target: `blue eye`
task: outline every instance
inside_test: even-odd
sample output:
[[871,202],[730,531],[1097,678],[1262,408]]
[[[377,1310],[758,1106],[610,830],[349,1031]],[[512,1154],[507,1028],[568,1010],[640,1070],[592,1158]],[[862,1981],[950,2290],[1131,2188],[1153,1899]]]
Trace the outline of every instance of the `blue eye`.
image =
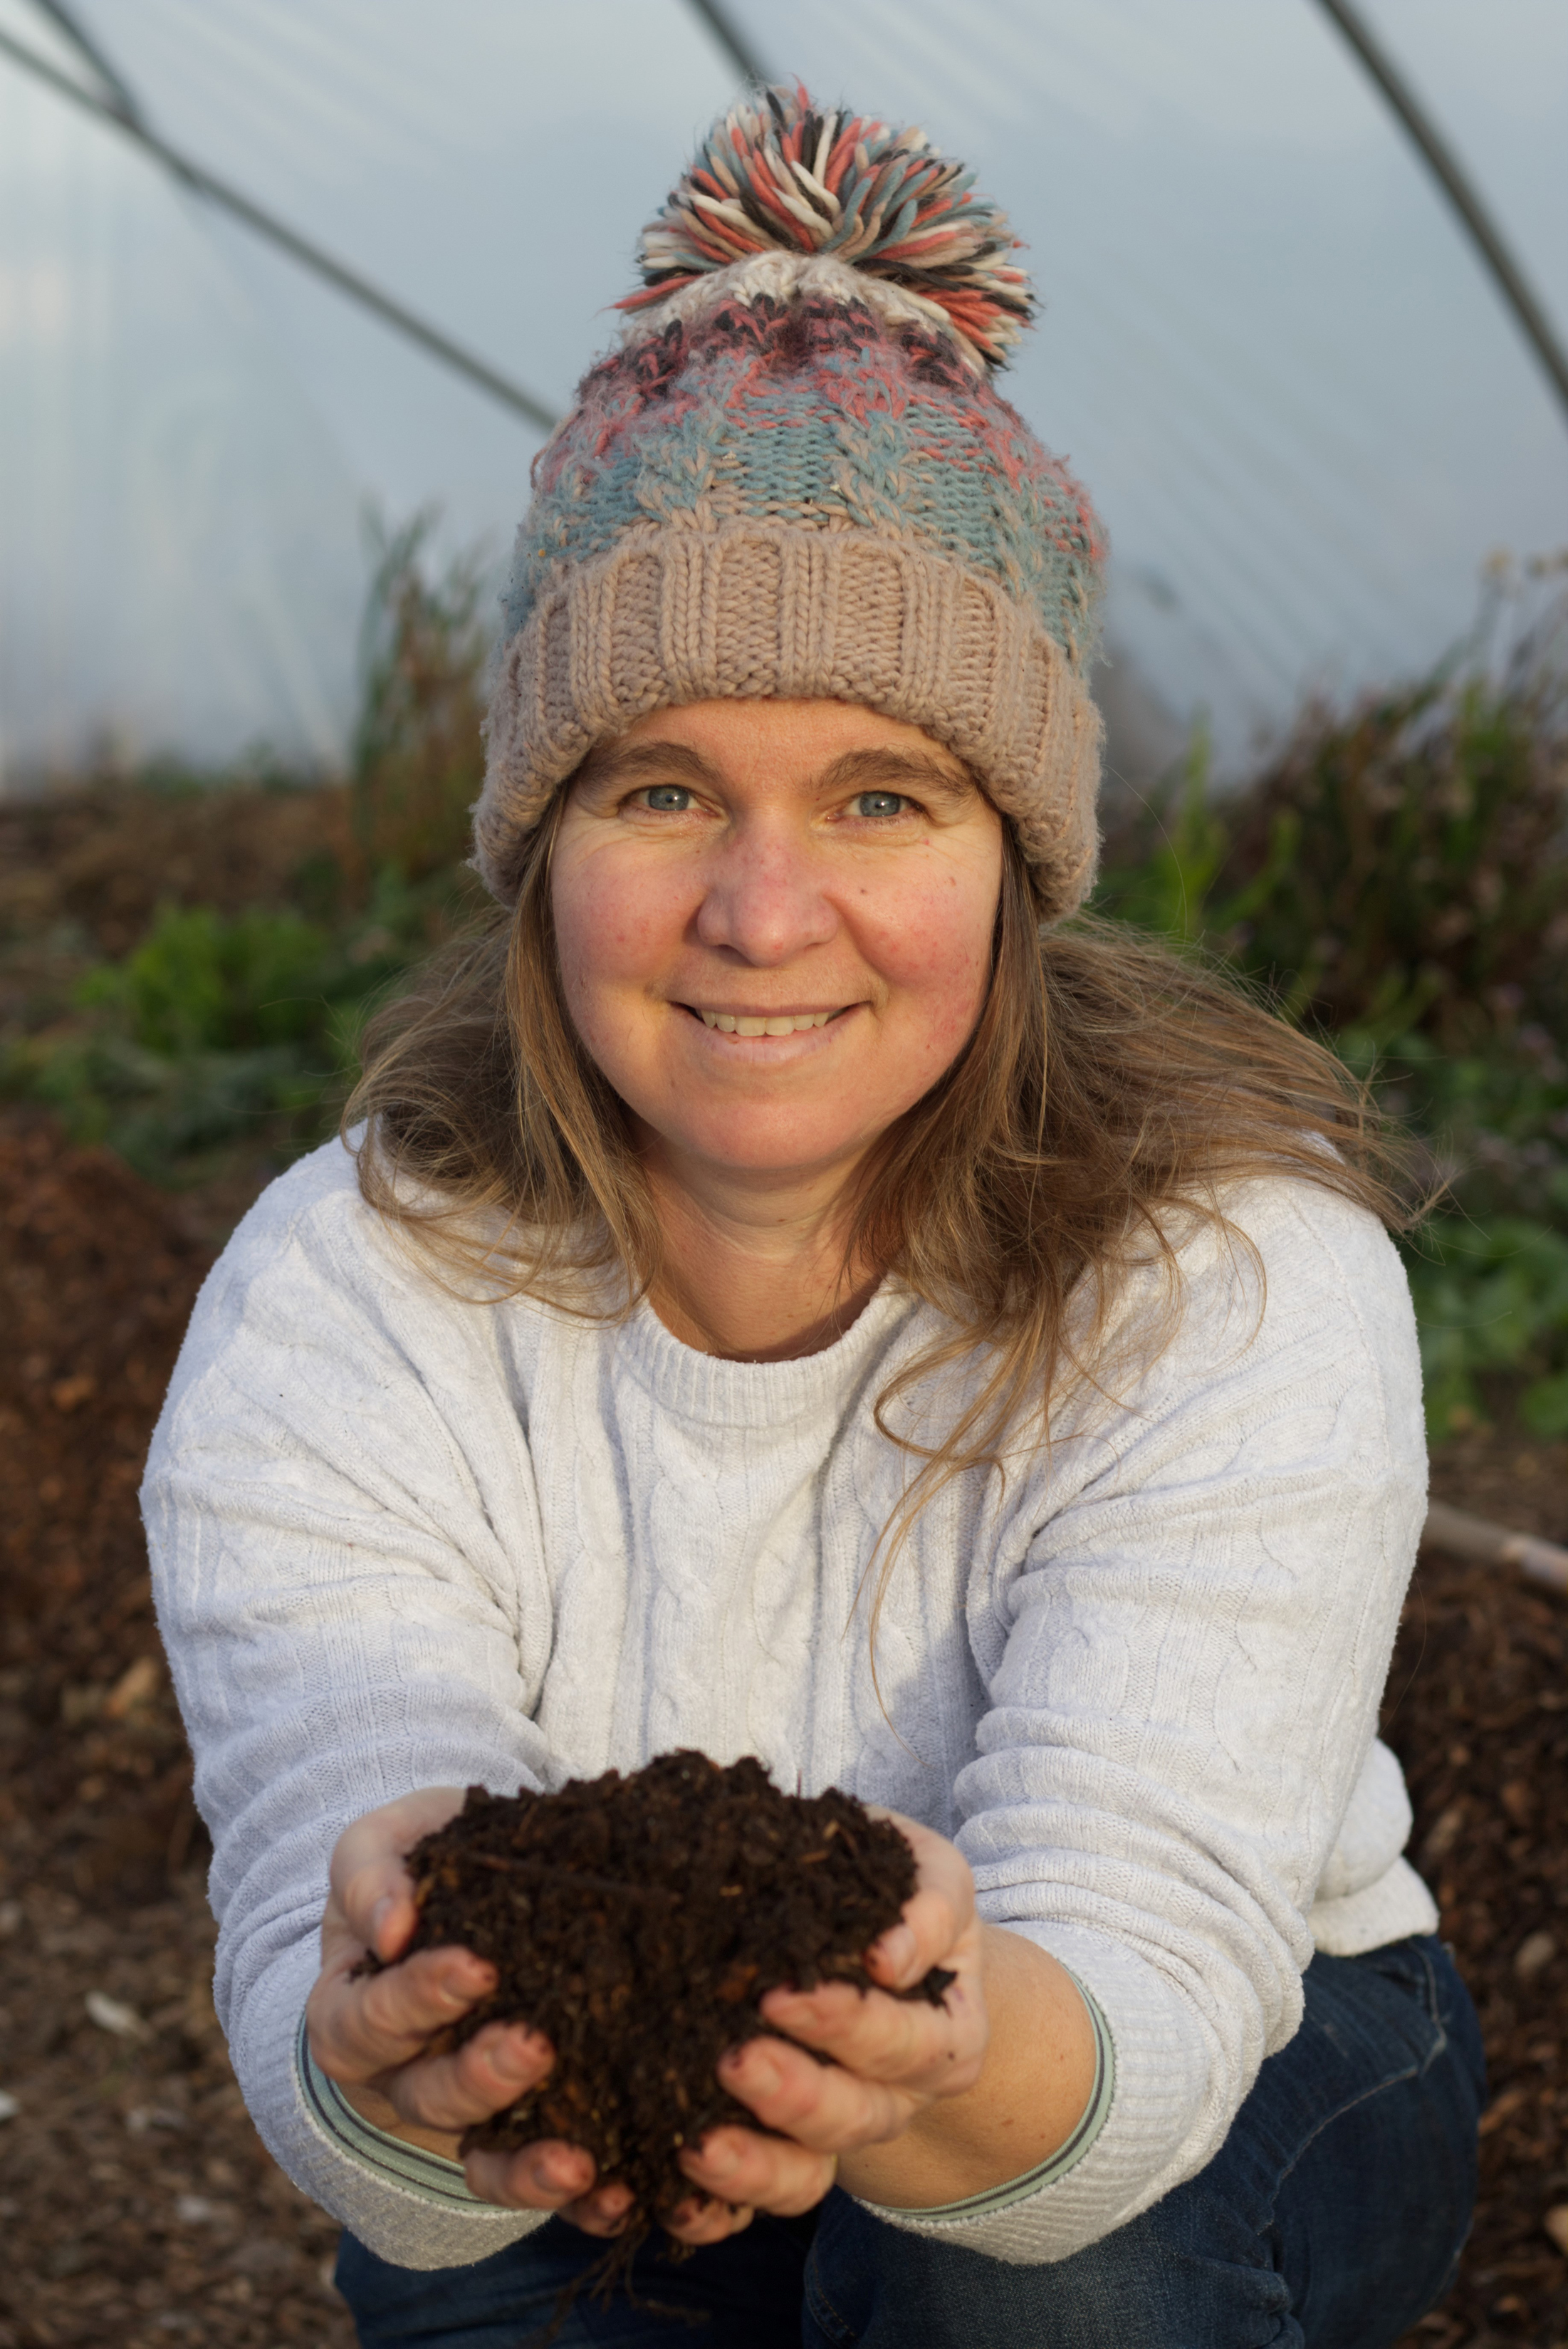
[[882,792],[867,792],[859,795],[854,803],[856,813],[863,818],[884,819],[898,816],[903,812],[909,802],[903,795]]
[[686,812],[691,804],[691,792],[687,787],[666,785],[648,787],[644,796],[645,804],[650,809],[658,812]]

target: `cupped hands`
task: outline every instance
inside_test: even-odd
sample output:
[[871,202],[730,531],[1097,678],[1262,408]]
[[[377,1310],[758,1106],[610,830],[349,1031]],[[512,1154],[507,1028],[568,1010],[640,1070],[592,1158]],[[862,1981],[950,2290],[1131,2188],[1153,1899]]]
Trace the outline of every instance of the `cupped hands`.
[[[968,1866],[952,1843],[913,1821],[885,1812],[906,1837],[917,1859],[917,1887],[900,1920],[868,1952],[869,1992],[844,1982],[769,1992],[759,2010],[770,2031],[732,2048],[719,2064],[719,2082],[760,2126],[721,2125],[680,2158],[694,2195],[663,2223],[688,2245],[714,2243],[748,2224],[756,2209],[789,2216],[814,2207],[838,2176],[867,2168],[868,2150],[900,2137],[942,2100],[965,2095],[979,2078],[988,2042],[981,1934]],[[547,2040],[522,2023],[492,2022],[459,2046],[451,2043],[453,2026],[496,1985],[493,1966],[462,1948],[423,1950],[398,1963],[418,1919],[404,1855],[462,1807],[462,1788],[427,1788],[367,1814],[344,1832],[335,1850],[322,1933],[322,1969],[307,2005],[307,2028],[315,2061],[366,2120],[452,2159],[461,2158],[471,2191],[503,2207],[558,2213],[593,2235],[614,2236],[626,2221],[631,2198],[624,2185],[600,2181],[584,2148],[550,2139],[513,2151],[459,2151],[462,2132],[510,2106],[547,2075],[554,2057]],[[912,1990],[934,1965],[954,1974],[941,2005],[887,1994]],[[381,1971],[356,1971],[368,1950],[384,1962]]]

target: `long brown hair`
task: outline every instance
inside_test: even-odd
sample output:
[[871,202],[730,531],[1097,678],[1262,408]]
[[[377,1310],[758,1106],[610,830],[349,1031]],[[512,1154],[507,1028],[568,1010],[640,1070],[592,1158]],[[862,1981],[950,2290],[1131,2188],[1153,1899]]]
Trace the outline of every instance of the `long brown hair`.
[[[1250,1176],[1290,1174],[1362,1205],[1396,1227],[1411,1220],[1401,1156],[1365,1091],[1329,1050],[1274,1016],[1228,977],[1132,929],[1084,916],[1043,930],[1029,871],[1007,825],[990,988],[972,1040],[937,1084],[884,1134],[860,1182],[843,1262],[879,1267],[943,1313],[946,1330],[877,1399],[878,1426],[921,1463],[882,1540],[885,1565],[924,1502],[954,1475],[988,1463],[1045,1416],[1064,1370],[1090,1378],[1119,1275],[1135,1259],[1163,1264],[1173,1309],[1180,1294],[1175,1225],[1227,1226],[1222,1194]],[[418,1243],[433,1273],[462,1294],[536,1296],[565,1310],[613,1318],[628,1312],[659,1276],[661,1233],[625,1109],[575,1035],[562,999],[551,912],[550,864],[562,800],[531,840],[514,917],[428,972],[366,1031],[365,1073],[346,1111],[345,1127],[365,1122],[358,1175],[366,1201]],[[892,1429],[887,1413],[916,1382],[961,1361],[981,1365],[954,1426],[929,1446]]]

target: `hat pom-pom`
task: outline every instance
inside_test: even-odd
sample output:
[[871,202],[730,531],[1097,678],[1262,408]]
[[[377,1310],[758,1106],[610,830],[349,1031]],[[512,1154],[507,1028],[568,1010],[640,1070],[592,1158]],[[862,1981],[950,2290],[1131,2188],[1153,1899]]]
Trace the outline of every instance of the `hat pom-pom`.
[[1033,315],[1034,298],[1028,277],[1009,257],[1020,248],[1004,211],[973,189],[972,173],[933,150],[923,131],[913,127],[895,133],[886,124],[841,109],[820,113],[801,87],[741,101],[715,125],[695,160],[642,237],[638,258],[644,285],[618,306],[634,311],[657,303],[697,279],[777,249],[796,255],[822,255],[900,286],[982,367],[1001,367]]

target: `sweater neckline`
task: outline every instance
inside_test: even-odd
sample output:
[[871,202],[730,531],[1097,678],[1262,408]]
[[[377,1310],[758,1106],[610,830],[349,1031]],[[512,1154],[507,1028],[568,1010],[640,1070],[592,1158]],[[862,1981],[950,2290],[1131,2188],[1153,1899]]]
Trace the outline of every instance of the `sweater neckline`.
[[738,1361],[703,1353],[670,1333],[645,1297],[616,1332],[618,1351],[626,1367],[664,1409],[688,1423],[761,1431],[800,1421],[842,1404],[864,1377],[871,1361],[883,1348],[896,1326],[914,1309],[915,1300],[896,1283],[884,1279],[848,1330],[830,1346],[806,1357],[778,1362]]

